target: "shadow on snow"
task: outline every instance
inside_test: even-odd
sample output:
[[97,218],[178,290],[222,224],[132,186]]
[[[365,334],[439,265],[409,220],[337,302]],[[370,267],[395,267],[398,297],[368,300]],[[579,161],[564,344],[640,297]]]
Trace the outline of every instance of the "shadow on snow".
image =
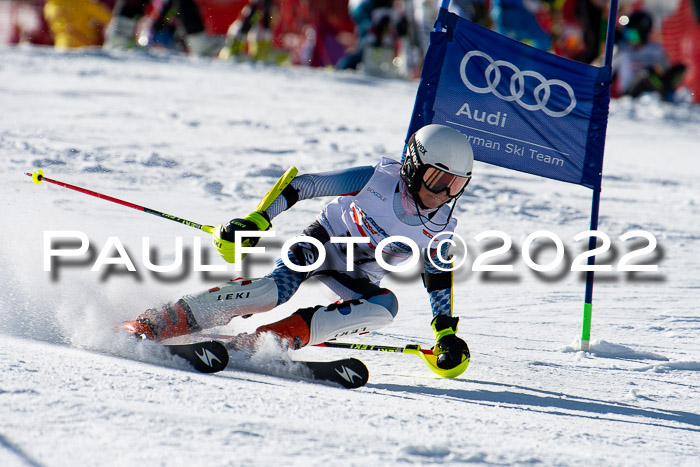
[[[689,412],[638,407],[630,404],[599,400],[515,385],[484,381],[462,380],[463,383],[505,387],[513,390],[492,390],[480,389],[472,390],[437,388],[390,384],[368,384],[367,388],[397,392],[412,394],[454,399],[477,404],[493,406],[501,405],[505,407],[557,415],[602,419],[627,423],[642,424],[689,431],[700,432],[700,415]],[[633,417],[641,417],[654,420],[681,423],[693,427],[683,427],[653,422],[628,420],[601,416],[606,414]],[[520,391],[529,391],[537,394],[528,394]],[[581,412],[586,415],[576,414],[569,411]]]

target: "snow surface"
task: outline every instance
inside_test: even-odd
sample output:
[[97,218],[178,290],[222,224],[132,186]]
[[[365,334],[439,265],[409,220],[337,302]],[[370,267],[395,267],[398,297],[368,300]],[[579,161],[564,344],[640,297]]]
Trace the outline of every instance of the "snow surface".
[[[249,259],[243,272],[191,272],[195,238],[203,239],[204,264],[222,265],[202,232],[46,183],[37,186],[23,173],[41,169],[48,176],[198,222],[216,224],[252,211],[262,194],[290,164],[304,173],[373,164],[383,155],[399,159],[417,84],[305,69],[283,69],[170,56],[94,52],[60,53],[41,48],[0,48],[0,170],[2,177],[0,368],[0,465],[378,465],[403,464],[696,465],[700,456],[700,316],[696,310],[700,299],[700,109],[667,106],[653,100],[613,102],[608,132],[600,227],[612,240],[614,249],[598,262],[613,265],[633,247],[617,238],[627,231],[644,228],[658,239],[657,249],[639,261],[659,265],[658,273],[598,273],[595,287],[591,353],[578,351],[584,287],[583,277],[566,266],[585,247],[571,238],[589,227],[590,190],[478,163],[470,190],[457,207],[458,233],[468,241],[469,258],[455,279],[455,309],[473,357],[468,370],[456,380],[440,379],[411,355],[309,348],[293,353],[296,359],[362,358],[370,369],[370,384],[356,391],[265,375],[233,366],[218,375],[197,374],[153,344],[141,345],[113,332],[113,326],[145,310],[236,276],[257,277],[271,268],[282,242],[308,225],[326,200],[303,201],[273,222],[277,238],[263,241],[270,254]],[[417,271],[390,276],[384,283],[399,295],[401,310],[392,326],[354,342],[432,346],[429,305]],[[566,247],[565,265],[550,273],[535,273],[524,264],[519,248],[528,234],[543,229],[557,233]],[[82,231],[90,238],[90,253],[64,261],[50,273],[43,270],[44,233],[58,230]],[[297,308],[329,302],[321,285],[310,281],[287,305],[269,313],[232,321],[224,332],[242,332],[287,315]],[[474,240],[475,234],[500,229],[513,239],[513,250],[497,259],[515,265],[512,273],[478,273],[469,269],[478,254],[501,243]],[[167,264],[175,258],[175,237],[183,237],[186,264],[173,274],[155,274],[146,269],[141,258],[143,237],[149,237],[155,263]],[[138,272],[132,274],[120,266],[89,270],[113,235],[123,243]],[[545,264],[554,252],[545,248],[537,261]]]

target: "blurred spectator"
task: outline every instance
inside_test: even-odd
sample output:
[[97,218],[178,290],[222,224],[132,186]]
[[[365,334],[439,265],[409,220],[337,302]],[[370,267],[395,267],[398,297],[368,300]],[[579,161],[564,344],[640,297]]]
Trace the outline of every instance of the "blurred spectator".
[[583,47],[580,53],[574,56],[573,59],[590,64],[601,54],[601,48],[603,40],[606,23],[603,19],[608,17],[606,0],[577,0],[576,5],[575,14],[583,33]]
[[[271,27],[273,0],[250,0],[241,11],[238,17],[229,27],[224,45],[218,55],[222,60],[237,56],[248,55],[257,60],[265,61],[271,58],[272,52],[272,31]],[[284,61],[284,57],[280,57],[279,62]]]
[[209,35],[217,36],[225,36],[231,24],[239,15],[242,9],[247,5],[249,0],[196,0],[200,15],[204,24],[205,30]]
[[489,13],[489,0],[452,0],[450,3],[449,10],[468,20],[486,27],[491,27],[492,23]]
[[150,31],[142,31],[137,39],[135,35],[138,20],[146,15],[147,7],[151,7],[152,17],[145,19],[148,23],[146,30],[162,23],[162,18],[166,16],[171,7],[175,9],[177,22],[184,32],[184,44],[190,54],[211,56],[217,54],[223,43],[222,37],[208,35],[205,30],[203,21],[196,3],[192,0],[118,0],[114,7],[112,20],[109,26],[105,41],[105,47],[112,48],[129,48],[137,45],[144,46],[148,45],[150,41]]
[[553,50],[555,54],[585,63],[591,64],[601,53],[602,40],[605,36],[604,8],[607,16],[607,0],[561,0],[554,3],[556,13],[552,24]]
[[621,41],[613,59],[613,75],[616,81],[619,94],[637,97],[646,92],[657,92],[664,100],[673,100],[673,94],[686,68],[680,64],[671,67],[665,51],[659,43],[649,40],[654,26],[652,18],[645,10],[638,10],[628,16],[621,16],[620,21],[624,27]]
[[682,0],[675,12],[666,18],[663,23],[662,31],[664,46],[671,61],[681,63],[686,66],[686,72],[680,84],[690,91],[687,99],[700,104],[700,0]]
[[[428,46],[430,33],[434,28],[441,2],[440,0],[415,0],[405,3],[408,9],[406,13],[409,22],[408,39],[410,46],[414,48],[416,57],[412,60],[415,62],[416,74],[420,74],[420,68]],[[489,13],[489,0],[451,0],[449,7],[450,11],[464,18],[488,28],[493,25]]]
[[573,4],[573,15],[580,29],[581,35],[581,43],[575,52],[568,57],[581,62],[590,64],[601,54],[602,38],[605,37],[605,26],[604,17],[607,18],[607,0],[568,0],[566,4]]
[[491,5],[490,14],[497,32],[516,40],[520,41],[538,48],[542,50],[549,50],[552,43],[551,35],[544,31],[538,22],[533,12],[539,9],[541,2],[534,0],[492,0]]
[[335,66],[348,49],[353,48],[356,42],[356,37],[354,31],[354,24],[350,16],[347,0],[285,0],[278,3],[277,20],[274,27],[274,42],[290,54],[291,63],[316,67]]
[[42,45],[53,45],[53,39],[44,18],[43,10],[44,0],[20,0],[0,1],[0,44],[13,44],[28,43]]
[[363,50],[367,45],[370,39],[369,36],[372,29],[372,14],[375,9],[391,7],[392,1],[372,0],[350,0],[348,6],[349,13],[355,25],[355,31],[357,38],[357,42],[355,48],[341,58],[337,65],[337,69],[356,69],[362,61]]
[[137,20],[143,15],[148,2],[145,0],[118,0],[115,5],[113,11],[113,15],[107,30],[104,45],[107,48],[128,48],[136,46],[134,35]]
[[355,42],[354,25],[349,13],[348,0],[304,0],[308,3],[309,13],[302,28],[305,39],[301,51],[299,64],[322,67],[327,66],[334,67],[347,51]]
[[52,34],[56,48],[72,48],[103,45],[104,37],[104,31],[111,19],[111,12],[100,0],[46,0],[44,8],[44,15]]
[[584,27],[581,20],[577,15],[577,10],[579,10],[581,5],[585,5],[588,0],[562,0],[553,14],[554,17],[550,32],[553,40],[552,47],[554,53],[567,58],[574,59],[581,54],[584,49]]
[[282,0],[277,2],[266,0],[244,0],[237,16],[228,29],[226,42],[218,56],[223,59],[233,58],[259,60],[276,64],[290,63],[300,65],[319,67],[324,66],[334,66],[347,50],[355,41],[352,21],[348,14],[348,0]]
[[371,59],[368,54],[377,49],[390,50],[389,54],[383,54],[379,60],[392,60],[396,53],[396,42],[398,38],[406,35],[408,25],[406,17],[398,10],[394,8],[392,0],[364,0],[357,2],[350,2],[349,7],[350,14],[356,25],[356,32],[358,38],[356,48],[341,58],[337,64],[337,69],[357,69],[360,64]]

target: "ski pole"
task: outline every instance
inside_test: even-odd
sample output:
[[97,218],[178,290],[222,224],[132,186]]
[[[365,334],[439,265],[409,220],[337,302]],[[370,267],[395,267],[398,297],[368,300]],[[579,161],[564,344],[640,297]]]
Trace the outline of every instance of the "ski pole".
[[116,198],[90,190],[46,177],[40,169],[33,173],[24,173],[31,177],[35,184],[39,184],[44,181],[85,194],[128,207],[163,218],[171,220],[203,231],[211,234],[214,230],[213,226],[200,224],[172,215]]
[[469,364],[470,358],[464,359],[460,364],[453,368],[449,369],[445,369],[437,367],[437,355],[434,354],[432,349],[422,349],[419,345],[411,344],[404,347],[398,347],[381,345],[359,344],[335,342],[323,342],[314,346],[333,348],[341,348],[357,350],[363,350],[385,352],[392,352],[418,355],[430,369],[441,377],[450,378],[454,378],[462,374],[466,369]]
[[[211,234],[216,230],[214,226],[199,224],[179,217],[142,206],[90,190],[46,177],[42,170],[38,170],[32,174],[28,172],[24,174],[31,177],[35,184],[39,184],[44,181],[105,200],[177,222]],[[292,166],[282,175],[276,183],[265,195],[257,206],[256,211],[261,212],[267,209],[279,196],[286,187],[294,178],[298,172],[296,167]]]
[[417,354],[418,352],[429,355],[433,354],[432,349],[423,349],[418,345],[413,344],[402,347],[398,347],[381,345],[359,344],[335,342],[325,342],[317,345],[321,347],[344,348],[358,350],[365,350],[402,353]]

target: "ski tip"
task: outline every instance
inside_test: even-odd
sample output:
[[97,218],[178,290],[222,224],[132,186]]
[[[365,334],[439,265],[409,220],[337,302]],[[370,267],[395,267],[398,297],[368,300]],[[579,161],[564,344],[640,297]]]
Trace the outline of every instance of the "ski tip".
[[311,368],[316,379],[337,383],[346,388],[351,389],[362,387],[368,382],[369,376],[369,371],[363,362],[354,358],[348,358],[329,362],[316,364]]
[[369,378],[369,371],[365,364],[361,361],[355,358],[351,358],[352,365],[356,372],[359,377],[355,381],[351,381],[350,384],[345,386],[352,389],[362,387],[368,382]]
[[215,373],[223,370],[228,366],[229,360],[229,354],[227,349],[221,342],[215,341],[205,341],[201,342],[184,344],[171,344],[166,346],[171,353],[186,360],[198,371],[204,373]]

